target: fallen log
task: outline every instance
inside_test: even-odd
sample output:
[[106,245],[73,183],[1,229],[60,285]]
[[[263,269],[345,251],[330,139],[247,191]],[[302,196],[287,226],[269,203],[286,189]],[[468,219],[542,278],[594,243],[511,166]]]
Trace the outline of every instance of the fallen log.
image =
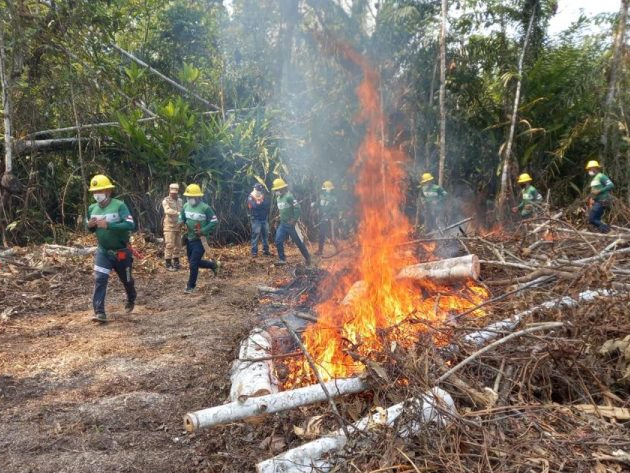
[[[467,255],[465,256],[435,261],[416,264],[404,268],[397,274],[397,279],[408,279],[416,281],[427,280],[443,284],[450,284],[471,279],[478,280],[480,273],[480,264],[477,255]],[[367,290],[367,284],[363,281],[357,281],[351,287],[341,303],[347,305],[353,301],[363,296]]]
[[551,300],[516,314],[511,317],[492,324],[483,329],[471,333],[463,337],[463,341],[478,346],[501,335],[507,331],[513,331],[520,322],[528,316],[542,310],[547,310],[564,307],[568,308],[577,306],[582,302],[592,302],[598,297],[610,297],[616,294],[616,292],[603,289],[598,290],[590,290],[580,293],[576,300],[567,296]]
[[[402,437],[408,437],[418,432],[424,427],[432,423],[443,425],[449,423],[451,417],[457,413],[452,397],[445,391],[439,388],[435,388],[418,398],[412,398],[404,402],[392,406],[385,410],[377,410],[373,415],[368,416],[349,426],[348,429],[351,433],[368,432],[376,426],[394,427],[395,421],[404,413],[409,415],[406,420],[396,425],[396,434]],[[329,452],[342,449],[348,443],[348,438],[341,429],[337,431],[257,464],[255,469],[259,473],[305,473],[315,471],[330,471],[331,465],[321,458]]]
[[[234,402],[201,410],[186,414],[184,424],[187,431],[192,432],[200,429],[233,422],[250,417],[279,412],[296,408],[302,406],[327,401],[327,396],[320,384],[305,387],[257,397],[248,398],[241,402]],[[370,388],[363,379],[357,378],[331,380],[325,384],[330,395],[334,397],[362,392]]]
[[264,330],[255,328],[241,344],[239,352],[239,358],[232,364],[230,400],[234,401],[243,402],[248,398],[277,393],[277,383],[274,378],[271,357],[271,336]]
[[85,256],[90,255],[95,253],[98,247],[71,247],[59,245],[47,244],[44,247],[44,253],[47,255],[62,256]]

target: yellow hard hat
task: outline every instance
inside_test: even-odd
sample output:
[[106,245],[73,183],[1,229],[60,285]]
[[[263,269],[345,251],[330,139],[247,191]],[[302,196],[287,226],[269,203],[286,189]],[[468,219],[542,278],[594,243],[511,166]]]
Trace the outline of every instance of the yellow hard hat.
[[520,175],[519,176],[517,182],[517,183],[521,184],[522,183],[527,183],[533,181],[533,180],[529,174],[528,173],[524,173]]
[[275,191],[288,187],[287,183],[281,178],[276,178],[273,182],[272,187],[272,191]]
[[322,190],[334,190],[335,188],[333,182],[329,180],[327,180],[323,183],[322,188]]
[[592,160],[588,162],[585,169],[587,170],[595,168],[601,168],[600,164],[596,160]]
[[199,185],[195,184],[191,184],[187,186],[183,195],[187,197],[203,197],[204,195]]
[[102,191],[100,190],[114,189],[115,187],[107,176],[100,174],[96,175],[91,179],[90,184],[89,192]]
[[423,173],[420,182],[420,184],[424,184],[433,180],[434,180],[434,178],[431,173]]

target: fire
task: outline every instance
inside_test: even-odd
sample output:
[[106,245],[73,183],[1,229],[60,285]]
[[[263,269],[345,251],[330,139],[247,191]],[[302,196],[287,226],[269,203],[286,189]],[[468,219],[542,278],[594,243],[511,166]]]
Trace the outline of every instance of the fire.
[[[449,315],[474,307],[487,296],[483,288],[467,285],[456,290],[426,282],[419,287],[408,280],[395,279],[398,272],[405,266],[418,262],[416,256],[403,248],[412,233],[412,226],[401,210],[403,206],[406,173],[404,168],[407,158],[401,151],[383,146],[384,122],[377,85],[380,78],[363,57],[353,50],[345,48],[345,55],[362,69],[364,77],[356,92],[362,105],[357,119],[366,125],[365,137],[357,152],[353,169],[357,176],[356,192],[360,221],[357,238],[359,257],[351,261],[340,279],[336,279],[332,297],[314,308],[319,316],[317,323],[308,327],[303,334],[303,343],[317,364],[321,376],[324,380],[352,376],[366,369],[360,360],[364,358],[375,359],[392,346],[411,347],[417,342],[419,333],[431,333],[438,343]],[[290,372],[285,387],[309,384],[317,381],[307,361],[297,360],[289,366]],[[346,304],[340,303],[355,281],[363,281],[366,291]],[[434,246],[428,245],[423,248],[426,252],[426,260],[431,259]]]

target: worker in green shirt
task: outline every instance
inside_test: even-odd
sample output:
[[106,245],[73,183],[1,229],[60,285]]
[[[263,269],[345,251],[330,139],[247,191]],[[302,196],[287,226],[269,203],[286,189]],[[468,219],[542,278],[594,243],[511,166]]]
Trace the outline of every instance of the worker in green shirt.
[[319,229],[318,240],[318,250],[315,254],[319,256],[323,254],[325,239],[329,236],[336,250],[338,246],[336,240],[335,227],[339,210],[337,198],[334,192],[335,187],[332,181],[328,180],[323,183],[318,202],[310,205],[317,206],[319,220],[318,225]]
[[289,192],[287,183],[282,178],[278,178],[273,181],[272,191],[277,192],[277,205],[279,210],[280,220],[280,224],[276,231],[275,242],[278,252],[278,265],[283,265],[287,264],[284,248],[284,242],[289,236],[298,247],[305,260],[307,266],[311,264],[311,258],[307,248],[299,236],[295,227],[300,216],[300,209],[299,204],[292,194]]
[[598,161],[592,160],[586,164],[586,170],[591,178],[590,187],[590,200],[591,204],[589,212],[588,221],[591,225],[595,226],[601,233],[608,233],[610,230],[610,226],[602,222],[602,217],[605,212],[610,206],[611,198],[610,191],[614,188],[614,184],[608,176],[603,173]]
[[135,229],[134,221],[126,204],[120,200],[112,198],[112,191],[115,187],[106,175],[96,175],[91,179],[89,191],[96,202],[89,207],[87,217],[87,226],[90,232],[95,233],[98,243],[94,266],[95,284],[93,298],[94,320],[103,323],[107,322],[107,316],[105,310],[105,300],[109,276],[113,269],[116,273],[124,286],[127,296],[125,310],[128,314],[133,310],[136,298],[136,291],[132,271],[133,256],[131,251],[128,247],[131,231]]
[[426,172],[422,176],[420,182],[420,196],[424,212],[424,217],[425,230],[429,231],[440,228],[443,224],[445,211],[444,204],[446,199],[447,193],[442,187],[434,183],[434,178],[431,173]]
[[519,212],[522,219],[525,219],[533,217],[543,200],[542,196],[535,187],[531,184],[533,180],[528,173],[523,173],[518,177],[517,182],[521,189],[521,201],[517,207],[511,208],[514,213]]
[[187,232],[186,248],[189,265],[189,279],[184,293],[190,294],[195,291],[199,268],[211,269],[216,277],[221,264],[213,260],[202,260],[205,251],[202,239],[205,239],[207,245],[207,238],[217,225],[218,221],[217,217],[212,208],[201,200],[204,195],[199,185],[195,184],[191,184],[187,186],[183,195],[187,197],[187,201],[184,205],[179,219],[180,223],[184,225]]

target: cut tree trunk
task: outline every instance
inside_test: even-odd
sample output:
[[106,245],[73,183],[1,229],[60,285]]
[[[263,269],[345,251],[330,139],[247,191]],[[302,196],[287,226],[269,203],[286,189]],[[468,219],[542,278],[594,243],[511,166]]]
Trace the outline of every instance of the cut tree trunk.
[[[435,261],[416,264],[404,268],[397,274],[397,279],[409,279],[417,281],[430,280],[436,283],[445,284],[451,284],[468,280],[478,280],[480,273],[480,264],[477,255],[467,255],[465,256]],[[367,291],[367,284],[363,281],[357,281],[351,287],[342,302],[342,304],[347,305],[358,298],[362,297]]]
[[[200,429],[233,422],[250,417],[279,412],[296,408],[302,406],[327,401],[327,397],[320,384],[299,388],[259,397],[248,398],[243,402],[233,402],[223,405],[209,408],[186,414],[184,421],[186,430],[192,432]],[[349,378],[332,380],[326,383],[326,387],[332,397],[358,393],[369,389],[368,383],[359,378]]]
[[[249,398],[271,394],[278,392],[277,383],[273,376],[272,360],[270,358],[272,347],[271,336],[265,331],[256,327],[242,343],[239,352],[239,359],[235,360],[232,366],[230,400],[242,402]],[[259,361],[248,361],[260,359]]]
[[[419,398],[413,398],[401,403],[392,406],[385,410],[376,411],[373,415],[364,418],[348,427],[351,433],[367,433],[376,426],[394,427],[395,422],[404,412],[408,420],[396,424],[396,434],[401,437],[408,437],[416,433],[429,424],[434,423],[441,425],[449,424],[450,420],[457,412],[452,397],[445,391],[439,388],[434,388]],[[305,473],[315,471],[330,471],[331,465],[322,458],[330,452],[342,449],[348,443],[348,438],[341,429],[330,434],[262,462],[256,465],[256,472],[261,473]]]

